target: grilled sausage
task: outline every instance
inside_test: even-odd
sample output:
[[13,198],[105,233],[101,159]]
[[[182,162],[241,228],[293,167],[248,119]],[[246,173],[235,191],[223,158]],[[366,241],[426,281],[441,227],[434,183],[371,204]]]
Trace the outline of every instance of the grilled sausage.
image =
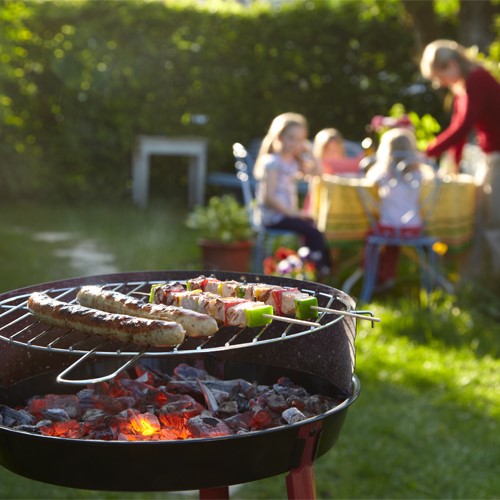
[[145,303],[127,295],[118,292],[106,290],[96,286],[84,286],[78,291],[77,298],[78,303],[84,306],[108,312],[168,321],[174,321],[182,325],[186,332],[186,336],[197,337],[206,337],[214,334],[218,329],[217,322],[211,316],[194,311],[179,307],[160,304]]
[[28,299],[27,304],[29,311],[42,321],[54,326],[67,328],[86,333],[100,335],[112,340],[117,340],[125,342],[131,342],[139,345],[161,347],[174,346],[184,341],[185,331],[183,327],[177,323],[158,320],[150,320],[119,314],[113,314],[93,309],[79,305],[62,302],[52,298],[45,293],[35,292]]

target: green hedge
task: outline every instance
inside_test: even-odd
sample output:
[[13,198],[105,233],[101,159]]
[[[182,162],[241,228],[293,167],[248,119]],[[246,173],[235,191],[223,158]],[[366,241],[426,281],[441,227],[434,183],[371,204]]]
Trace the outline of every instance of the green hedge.
[[[304,113],[310,121],[311,135],[324,126],[337,126],[350,139],[362,140],[365,126],[374,114],[385,114],[395,102],[402,102],[407,109],[439,115],[438,101],[431,91],[415,95],[404,90],[418,80],[418,67],[413,56],[413,41],[407,27],[401,24],[397,3],[383,3],[384,16],[372,16],[363,2],[301,1],[278,10],[260,5],[247,9],[235,5],[215,10],[189,2],[97,1],[26,2],[6,0],[0,15],[0,193],[1,197],[56,197],[68,200],[103,198],[111,200],[130,199],[130,163],[134,139],[138,134],[201,135],[209,138],[209,170],[232,170],[231,143],[262,136],[275,114],[290,110]],[[207,115],[207,124],[194,123],[193,115]],[[178,169],[175,175],[185,184],[185,169]]]

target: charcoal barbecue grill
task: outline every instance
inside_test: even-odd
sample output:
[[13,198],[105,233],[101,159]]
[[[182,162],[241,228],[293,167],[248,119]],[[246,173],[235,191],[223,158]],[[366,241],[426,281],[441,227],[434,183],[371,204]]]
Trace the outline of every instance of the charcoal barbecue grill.
[[[360,385],[355,373],[355,318],[339,313],[320,313],[315,326],[276,321],[260,329],[250,328],[223,327],[210,339],[188,339],[181,345],[170,348],[143,348],[106,341],[99,337],[48,326],[39,322],[27,311],[26,302],[32,291],[43,291],[60,300],[73,302],[80,287],[89,283],[136,296],[148,293],[152,284],[188,280],[204,273],[197,271],[167,271],[102,275],[40,284],[0,294],[0,364],[0,404],[16,405],[39,393],[68,392],[68,386],[92,383],[110,379],[137,362],[165,371],[182,362],[195,363],[224,378],[239,377],[271,384],[280,376],[288,376],[308,390],[345,400],[342,404],[317,417],[289,425],[238,435],[171,441],[132,442],[89,440],[44,436],[0,426],[0,464],[12,471],[30,478],[59,485],[86,489],[126,491],[173,491],[199,489],[202,497],[228,497],[228,485],[252,481],[287,472],[287,489],[290,498],[314,498],[313,461],[324,454],[336,443],[348,408],[359,395]],[[355,310],[355,302],[347,294],[322,284],[268,276],[222,272],[215,274],[218,279],[265,283],[298,288],[317,297],[319,306],[347,312]],[[370,311],[353,311],[360,315],[370,315]]]

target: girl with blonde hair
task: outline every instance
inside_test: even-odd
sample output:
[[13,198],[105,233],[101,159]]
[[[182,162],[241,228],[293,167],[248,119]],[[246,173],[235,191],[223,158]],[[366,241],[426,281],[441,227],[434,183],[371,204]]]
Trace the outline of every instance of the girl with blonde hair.
[[313,154],[319,166],[321,174],[330,174],[346,176],[353,176],[361,174],[359,164],[364,155],[361,153],[355,157],[348,157],[345,146],[343,135],[336,128],[324,128],[317,133],[314,139],[313,148]]
[[254,176],[257,182],[257,188],[256,192],[257,204],[255,215],[257,224],[265,226],[269,228],[291,230],[302,236],[305,244],[310,250],[309,258],[315,263],[319,277],[328,274],[331,266],[329,249],[323,234],[317,229],[307,213],[299,208],[297,182],[300,175],[309,173],[307,169],[314,170],[315,163],[309,157],[305,158],[308,153],[308,144],[307,140],[308,126],[306,118],[302,114],[292,113],[283,113],[273,120],[266,135],[263,140],[254,169]]
[[[379,206],[378,232],[384,236],[404,238],[412,238],[420,236],[423,228],[423,224],[420,206],[420,194],[422,182],[434,178],[434,172],[432,168],[424,163],[425,158],[417,149],[415,133],[407,128],[396,128],[386,131],[381,137],[380,142],[376,155],[376,162],[367,173],[366,178],[377,184],[380,201]],[[386,288],[394,283],[397,271],[400,247],[396,246],[386,246],[382,251],[380,256],[377,283],[379,289]]]

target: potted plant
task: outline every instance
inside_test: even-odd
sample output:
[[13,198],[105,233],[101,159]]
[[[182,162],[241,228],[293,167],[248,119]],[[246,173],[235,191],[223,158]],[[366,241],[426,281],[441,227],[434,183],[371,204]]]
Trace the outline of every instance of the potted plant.
[[198,242],[202,251],[204,269],[213,270],[222,270],[247,272],[249,268],[250,258],[253,242],[253,230],[251,226],[247,209],[237,201],[233,195],[211,196],[206,206],[197,205],[189,214],[186,221],[187,227],[199,231],[199,237]]

